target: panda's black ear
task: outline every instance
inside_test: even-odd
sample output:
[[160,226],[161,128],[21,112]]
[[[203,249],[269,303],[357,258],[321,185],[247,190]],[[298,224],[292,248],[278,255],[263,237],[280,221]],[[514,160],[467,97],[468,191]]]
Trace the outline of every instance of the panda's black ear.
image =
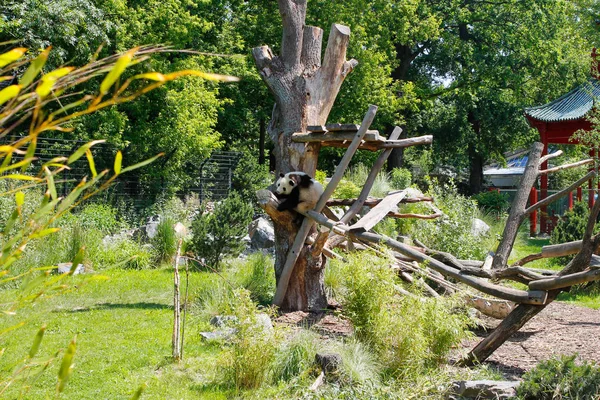
[[284,177],[285,175],[282,173],[279,174],[280,177]]

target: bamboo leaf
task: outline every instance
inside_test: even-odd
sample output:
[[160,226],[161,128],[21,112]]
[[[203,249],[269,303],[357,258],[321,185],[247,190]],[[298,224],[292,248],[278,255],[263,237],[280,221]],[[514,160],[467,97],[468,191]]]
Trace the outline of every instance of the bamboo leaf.
[[145,73],[136,75],[131,79],[145,79],[162,82],[166,81],[166,80],[165,76],[161,73],[157,72],[148,72],[150,73]]
[[25,198],[25,194],[22,192],[20,191],[15,194],[15,199],[17,207],[21,207],[24,203]]
[[144,383],[138,388],[131,398],[131,400],[136,400],[140,399],[141,396],[147,385],[148,384]]
[[33,158],[29,158],[18,162],[6,167],[0,167],[0,174],[10,170],[25,166],[26,167],[35,159]]
[[1,68],[17,60],[23,56],[27,50],[26,48],[14,48],[16,49],[11,49],[11,50],[2,54],[0,54],[0,68]]
[[122,155],[121,151],[118,151],[115,158],[114,165],[114,170],[116,175],[118,175],[121,173],[122,159]]
[[[25,160],[32,159],[34,158],[36,147],[37,149],[37,137],[34,136],[31,141],[29,145],[25,156]],[[21,171],[24,173],[28,166],[29,166],[30,162],[27,164],[22,166]]]
[[73,67],[64,67],[52,71],[42,77],[41,81],[36,88],[36,92],[40,98],[45,98],[52,90],[57,80],[61,77],[66,75],[74,69]]
[[117,61],[114,66],[106,76],[102,82],[100,86],[100,93],[103,95],[107,93],[108,91],[129,65],[137,49],[137,47],[127,52],[120,57]]
[[95,140],[90,142],[86,143],[80,147],[68,158],[67,163],[68,164],[70,164],[74,162],[80,158],[85,154],[86,150],[90,149],[93,146],[100,143],[104,143],[106,141],[104,140]]
[[58,385],[57,389],[59,393],[63,392],[66,384],[72,373],[73,365],[73,361],[76,350],[76,340],[77,336],[75,336],[68,346],[63,358],[58,374]]
[[57,193],[55,185],[53,176],[51,172],[48,167],[44,167],[44,172],[46,176],[47,186],[48,186],[48,190],[50,193],[50,195],[53,200],[57,199]]
[[3,233],[4,236],[8,236],[16,221],[17,221],[20,214],[20,209],[18,206],[13,212],[10,217],[5,223],[5,227]]
[[33,345],[32,346],[29,352],[29,357],[30,359],[34,357],[37,353],[39,349],[41,343],[46,329],[46,325],[43,325],[39,330],[34,339]]
[[97,171],[96,171],[94,159],[90,149],[87,149],[85,153],[87,158],[90,169],[92,173],[92,176],[95,177],[97,176]]
[[0,179],[12,179],[17,180],[34,181],[39,182],[42,180],[39,178],[27,175],[19,174],[9,174],[7,175],[0,176]]
[[183,70],[167,74],[164,76],[167,81],[173,80],[183,76],[195,76],[203,78],[207,80],[215,81],[230,82],[235,82],[240,81],[240,78],[233,76],[219,74],[209,73],[204,72],[196,70]]
[[19,323],[18,324],[7,328],[1,331],[0,332],[0,336],[4,335],[6,333],[19,328],[25,325],[25,323],[24,321]]
[[0,106],[18,95],[22,87],[22,85],[11,85],[1,90],[0,91]]
[[43,50],[41,54],[32,61],[29,67],[24,74],[20,80],[19,84],[25,87],[32,83],[42,69],[46,62],[51,48],[51,46]]
[[127,167],[123,169],[122,169],[121,173],[123,173],[140,168],[153,162],[164,155],[164,153],[159,153],[159,154],[149,159],[143,161],[139,163]]
[[60,228],[48,228],[40,231],[31,235],[30,238],[31,239],[35,239],[43,237],[57,232],[60,231]]
[[85,254],[85,246],[82,246],[78,251],[73,260],[72,261],[72,265],[70,270],[68,274],[72,276],[75,272],[79,264],[83,261]]

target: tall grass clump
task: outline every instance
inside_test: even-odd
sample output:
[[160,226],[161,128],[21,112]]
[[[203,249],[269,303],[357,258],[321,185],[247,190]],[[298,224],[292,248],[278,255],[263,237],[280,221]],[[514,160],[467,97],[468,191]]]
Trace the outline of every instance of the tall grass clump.
[[171,261],[176,255],[178,243],[178,238],[174,229],[175,221],[172,217],[163,217],[157,227],[157,231],[151,242],[155,251],[157,263],[166,263]]
[[273,380],[276,384],[281,381],[287,382],[297,377],[301,377],[308,374],[314,366],[315,356],[319,349],[318,336],[314,333],[306,330],[302,330],[286,341],[279,348],[276,353],[275,360],[272,366],[273,376]]
[[236,331],[229,346],[225,347],[225,353],[222,360],[223,375],[227,383],[232,385],[238,390],[255,389],[268,382],[272,371],[271,366],[273,364],[278,346],[279,336],[273,327],[267,327],[258,320],[258,310],[256,305],[252,300],[248,291],[243,289],[239,289],[234,292],[235,300],[232,311],[237,320],[233,325]]
[[252,300],[262,305],[266,305],[270,304],[274,295],[276,286],[275,277],[273,266],[273,260],[269,255],[259,252],[251,254],[246,260],[237,260],[224,272],[224,276],[238,286],[249,290]]
[[426,369],[435,367],[444,360],[451,348],[467,336],[468,319],[465,313],[461,312],[456,301],[452,299],[423,299],[419,297],[401,297],[395,294],[395,285],[399,284],[397,277],[389,267],[390,261],[369,253],[349,254],[347,264],[339,260],[332,260],[332,264],[338,263],[344,279],[341,301],[344,307],[345,314],[352,322],[358,339],[369,346],[377,355],[385,370],[393,376],[404,377],[413,372],[419,373]]

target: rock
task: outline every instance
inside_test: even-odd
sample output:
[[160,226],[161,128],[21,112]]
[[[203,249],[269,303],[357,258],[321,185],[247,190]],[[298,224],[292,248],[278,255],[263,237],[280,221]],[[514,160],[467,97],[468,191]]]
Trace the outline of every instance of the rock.
[[342,363],[342,359],[341,355],[333,353],[323,354],[317,353],[315,356],[315,363],[321,366],[322,370],[326,375],[337,372]]
[[236,333],[236,329],[232,328],[226,328],[228,329],[217,330],[213,332],[200,332],[200,336],[205,340],[209,341],[214,340],[227,340],[233,337]]
[[453,383],[451,388],[445,399],[496,399],[501,400],[513,398],[516,394],[516,389],[520,382],[516,381],[504,381],[482,380],[476,381],[458,381]]
[[233,316],[224,316],[219,315],[212,317],[209,321],[211,325],[218,327],[223,327],[229,325],[231,325],[237,322],[237,317]]
[[[57,265],[58,269],[57,269],[59,274],[62,274],[70,272],[72,265],[71,261],[67,263],[60,263]],[[85,269],[83,264],[78,264],[78,265],[73,274],[74,275],[85,273],[84,272]]]
[[256,324],[261,327],[266,331],[270,331],[274,328],[273,327],[271,320],[268,314],[264,313],[258,313],[256,316]]
[[178,238],[184,238],[188,235],[188,231],[186,227],[181,222],[177,222],[174,226],[174,230]]
[[472,235],[477,237],[484,236],[488,234],[490,230],[490,227],[485,222],[480,219],[476,218],[474,218],[472,222],[471,231]]
[[275,237],[273,225],[271,221],[263,217],[261,217],[251,222],[248,228],[249,236],[251,240],[251,247],[255,249],[261,249],[273,247],[275,244]]

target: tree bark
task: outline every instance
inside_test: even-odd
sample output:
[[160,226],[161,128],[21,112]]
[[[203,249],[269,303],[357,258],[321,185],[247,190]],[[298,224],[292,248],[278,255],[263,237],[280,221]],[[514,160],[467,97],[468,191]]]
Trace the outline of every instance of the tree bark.
[[[306,13],[306,0],[278,0],[279,8],[283,23],[281,55],[274,55],[268,46],[253,48],[253,55],[261,77],[275,98],[275,106],[267,131],[273,143],[276,162],[276,174],[302,170],[313,177],[316,169],[320,143],[298,143],[291,141],[294,132],[305,132],[308,125],[324,125],[345,76],[358,64],[355,60],[346,61],[346,53],[350,32],[348,27],[336,24],[332,26],[324,56],[321,61],[322,29],[304,25]],[[305,245],[301,250],[289,281],[289,286],[281,306],[283,310],[309,310],[325,308],[327,304],[324,285],[324,257],[312,257],[309,247]],[[289,220],[290,212],[271,214],[274,223],[276,248],[275,273],[278,282],[289,252],[299,228]]]

